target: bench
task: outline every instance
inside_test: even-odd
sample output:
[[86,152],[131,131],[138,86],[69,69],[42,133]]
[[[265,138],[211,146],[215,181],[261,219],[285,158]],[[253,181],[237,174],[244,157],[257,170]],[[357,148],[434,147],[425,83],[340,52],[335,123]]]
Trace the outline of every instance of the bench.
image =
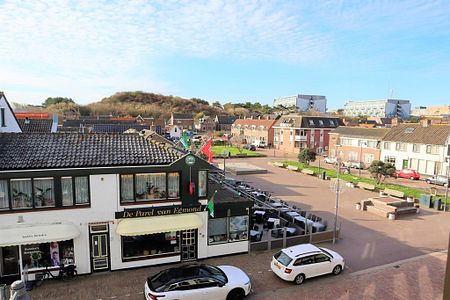
[[395,215],[409,214],[413,214],[417,213],[417,208],[413,206],[408,206],[404,207],[397,207]]
[[367,183],[362,182],[358,182],[357,186],[362,189],[374,191],[375,189],[375,185]]
[[301,173],[309,175],[314,175],[314,171],[309,169],[303,169],[302,168]]
[[384,190],[383,193],[389,195],[389,196],[393,196],[398,198],[402,198],[402,200],[405,196],[404,192],[399,191],[391,189],[388,189],[388,188]]
[[364,199],[366,200],[361,200],[360,202],[361,206],[361,210],[367,210],[368,205],[369,206],[373,206],[373,204],[371,200],[372,199]]
[[280,162],[275,162],[274,161],[273,166],[280,167],[284,167],[284,164]]
[[298,171],[299,169],[297,166],[289,165],[286,167],[286,169],[294,171]]
[[389,217],[389,214],[395,214],[396,209],[393,207],[387,206],[387,205],[385,206],[367,206],[367,211],[375,214],[386,218]]

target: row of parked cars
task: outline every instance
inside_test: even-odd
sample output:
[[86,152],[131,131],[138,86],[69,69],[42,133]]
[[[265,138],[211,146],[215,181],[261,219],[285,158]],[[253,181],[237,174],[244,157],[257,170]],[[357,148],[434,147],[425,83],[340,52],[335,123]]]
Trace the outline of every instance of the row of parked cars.
[[[190,264],[167,269],[147,278],[144,287],[144,295],[147,300],[156,300],[160,299],[169,300],[193,300],[202,299],[235,300],[242,299],[251,292],[251,282],[249,276],[239,268],[228,265],[215,266],[206,264]],[[271,262],[271,269],[275,275],[284,280],[292,282],[298,285],[303,283],[306,279],[328,274],[340,275],[345,266],[345,259],[335,251],[310,244],[302,244],[282,249],[273,255]]]

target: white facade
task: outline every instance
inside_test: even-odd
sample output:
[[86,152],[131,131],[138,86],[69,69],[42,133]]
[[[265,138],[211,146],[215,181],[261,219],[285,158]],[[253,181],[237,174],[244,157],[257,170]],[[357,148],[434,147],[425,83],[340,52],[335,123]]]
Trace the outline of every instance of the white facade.
[[14,113],[8,103],[6,99],[2,93],[0,93],[0,133],[5,132],[12,133],[16,132],[18,133],[22,132],[22,131],[14,115]]
[[384,99],[384,100],[353,101],[348,101],[344,106],[344,116],[359,116],[380,117],[384,117],[391,118],[398,117],[402,119],[409,119],[410,117],[411,104],[410,104],[409,100]]
[[274,99],[273,107],[280,106],[289,107],[296,106],[299,112],[314,111],[325,113],[327,109],[327,100],[325,96],[311,95],[299,95],[295,96],[281,97]]
[[445,158],[447,147],[443,145],[431,145],[395,142],[389,141],[383,141],[381,147],[381,155],[380,160],[393,163],[398,171],[405,168],[410,168],[416,170],[422,175],[446,175],[446,167]]

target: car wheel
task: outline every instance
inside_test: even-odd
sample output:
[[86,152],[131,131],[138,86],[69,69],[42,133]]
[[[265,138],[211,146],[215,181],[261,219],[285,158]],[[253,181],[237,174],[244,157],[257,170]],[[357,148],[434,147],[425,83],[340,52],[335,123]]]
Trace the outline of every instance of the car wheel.
[[427,180],[426,179],[426,183],[431,184],[431,181]]
[[414,177],[410,177],[411,181],[412,180],[416,179]]
[[335,275],[339,275],[341,273],[342,269],[343,268],[339,265],[336,265],[333,269],[332,273]]
[[447,187],[448,185],[448,183],[444,183],[444,185],[442,186]]
[[245,294],[243,290],[241,289],[234,289],[228,294],[226,300],[240,300],[244,298],[245,296]]
[[300,274],[296,276],[294,280],[294,283],[298,285],[301,285],[304,281],[305,279],[305,275],[304,274]]

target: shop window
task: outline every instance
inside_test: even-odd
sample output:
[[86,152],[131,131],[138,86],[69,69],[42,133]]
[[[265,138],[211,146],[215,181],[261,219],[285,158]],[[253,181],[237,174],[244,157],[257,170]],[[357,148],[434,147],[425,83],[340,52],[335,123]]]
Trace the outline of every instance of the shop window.
[[6,180],[0,180],[0,210],[3,209],[8,209],[9,207],[9,200],[7,182]]
[[12,179],[10,183],[11,187],[12,203],[12,207],[16,209],[21,208],[32,208],[32,190],[31,179]]
[[247,240],[248,238],[248,225],[249,221],[248,216],[237,216],[235,217],[230,217],[230,227],[229,225],[230,232],[229,239],[230,241],[234,241]]
[[208,172],[204,170],[198,172],[198,180],[199,184],[198,191],[198,196],[201,197],[206,197],[207,195],[207,182]]
[[121,202],[134,202],[134,188],[133,175],[131,174],[120,175],[121,200]]
[[219,218],[215,219],[210,219],[208,223],[208,236],[209,244],[212,244],[225,243],[228,241],[227,224],[227,218]]
[[171,199],[176,199],[180,197],[180,174],[178,173],[168,173],[168,197]]
[[136,200],[139,201],[158,200],[166,198],[166,173],[149,173],[147,174],[136,174],[135,178],[136,190]]
[[33,180],[34,196],[34,207],[55,207],[54,188],[54,182],[53,178],[36,178]]
[[174,254],[174,255],[180,253],[179,240],[180,239],[179,232],[173,231],[174,232],[169,232],[145,235],[133,236],[122,236],[122,260],[125,261],[130,260],[147,259],[154,256]]
[[61,264],[71,264],[75,263],[74,256],[73,240],[67,240],[69,241],[64,241],[47,243],[24,245],[21,247],[22,251],[22,263],[24,268],[32,269],[33,268],[43,268],[49,266],[58,266]]

